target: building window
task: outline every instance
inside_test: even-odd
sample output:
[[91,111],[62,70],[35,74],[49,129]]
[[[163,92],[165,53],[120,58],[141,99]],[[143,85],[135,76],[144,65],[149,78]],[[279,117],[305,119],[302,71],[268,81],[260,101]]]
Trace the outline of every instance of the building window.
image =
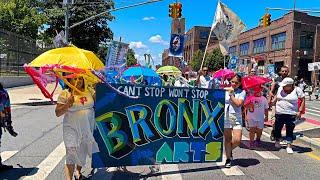
[[208,39],[209,33],[208,31],[200,31],[200,39]]
[[258,53],[265,52],[266,48],[266,38],[262,38],[260,39],[254,40],[253,43],[254,44],[253,48],[253,52],[254,54]]
[[302,33],[301,31],[300,40],[300,48],[303,49],[313,49],[314,39],[314,33],[310,32],[303,31]]
[[240,45],[240,55],[248,55],[249,51],[249,42],[241,44]]
[[232,55],[236,55],[236,46],[231,46],[233,47],[229,47],[229,54]]
[[287,32],[282,32],[284,33],[281,33],[274,35],[271,36],[272,40],[272,50],[274,50],[285,49],[286,33]]

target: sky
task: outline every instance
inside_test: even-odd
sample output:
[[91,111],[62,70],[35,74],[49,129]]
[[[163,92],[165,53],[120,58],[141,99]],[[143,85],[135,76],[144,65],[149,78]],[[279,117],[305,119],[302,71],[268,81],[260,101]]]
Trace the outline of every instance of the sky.
[[[154,66],[161,63],[161,57],[163,50],[169,48],[171,18],[168,16],[169,12],[169,4],[174,3],[176,0],[165,0],[151,4],[113,12],[111,13],[116,19],[108,24],[114,33],[114,40],[119,40],[120,36],[123,42],[129,43],[131,48],[136,52],[136,57],[141,64],[144,64],[143,53],[150,53],[154,60]],[[265,7],[278,8],[294,8],[294,0],[222,0],[223,3],[238,15],[245,24],[248,30],[258,25],[260,19],[265,12]],[[186,20],[186,32],[194,26],[204,26],[211,27],[213,20],[218,0],[178,0],[183,5],[182,15]],[[320,0],[296,0],[296,9],[302,9],[306,8],[320,11]],[[119,7],[130,5],[147,1],[148,0],[114,0],[116,8]],[[289,11],[273,11],[275,10],[269,12],[272,20],[279,18]],[[320,16],[320,13],[315,13],[314,16]]]

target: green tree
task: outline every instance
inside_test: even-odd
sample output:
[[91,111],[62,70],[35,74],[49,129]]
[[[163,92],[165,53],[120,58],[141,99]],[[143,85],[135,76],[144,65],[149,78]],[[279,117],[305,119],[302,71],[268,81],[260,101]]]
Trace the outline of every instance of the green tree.
[[219,48],[214,49],[211,53],[210,53],[206,55],[206,59],[204,64],[211,70],[215,71],[221,69],[219,68],[223,68],[224,64],[224,58]]
[[[113,38],[113,34],[111,30],[108,26],[108,22],[113,20],[115,18],[109,13],[107,13],[94,19],[86,22],[73,28],[69,32],[69,41],[78,47],[93,51],[97,53],[99,49],[99,45],[100,43]],[[91,3],[85,0],[77,0],[75,5],[70,6],[70,25],[72,25],[109,9],[113,8],[114,4],[113,1],[97,0],[93,3]],[[64,30],[64,10],[60,0],[43,0],[42,8],[44,13],[47,17],[47,21],[46,23],[49,27],[44,32],[47,37],[54,37],[58,31]]]
[[47,18],[46,17],[43,12],[39,11],[38,7],[40,4],[38,0],[0,0],[0,24],[1,28],[5,29],[5,30],[17,33],[21,35],[29,37],[33,39],[37,39],[38,29],[42,24],[43,25]]
[[203,54],[204,54],[201,50],[197,50],[193,55],[192,59],[190,63],[191,66],[194,71],[199,71],[201,66],[202,58],[203,60]]
[[129,66],[131,66],[137,64],[137,59],[135,57],[135,53],[133,49],[129,48],[127,55],[126,61],[126,65]]

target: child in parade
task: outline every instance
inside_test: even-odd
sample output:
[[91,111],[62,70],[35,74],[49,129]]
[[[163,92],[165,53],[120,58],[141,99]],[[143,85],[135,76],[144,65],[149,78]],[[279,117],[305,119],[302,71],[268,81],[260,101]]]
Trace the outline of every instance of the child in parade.
[[[260,86],[256,86],[258,87],[253,88],[253,94],[246,99],[245,106],[246,108],[245,119],[248,123],[249,129],[249,135],[250,141],[249,148],[251,149],[255,147],[253,146],[259,146],[261,141],[261,137],[264,126],[264,122],[268,122],[268,110],[269,106],[266,97],[262,96],[262,89],[264,89]],[[256,140],[254,141],[255,137],[256,135]]]
[[[1,146],[1,140],[2,132],[2,128],[3,128],[5,132],[7,130],[9,134],[15,137],[18,135],[14,130],[12,125],[11,116],[11,108],[10,99],[8,94],[6,90],[4,89],[2,84],[0,82],[0,148]],[[0,171],[11,169],[14,167],[11,165],[6,165],[2,164],[2,160],[0,155]]]

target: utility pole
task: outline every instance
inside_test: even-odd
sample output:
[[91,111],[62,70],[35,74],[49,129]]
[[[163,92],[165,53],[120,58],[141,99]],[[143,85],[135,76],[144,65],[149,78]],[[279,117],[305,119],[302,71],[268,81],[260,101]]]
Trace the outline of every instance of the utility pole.
[[68,45],[69,35],[69,12],[70,14],[69,5],[69,0],[66,0],[65,3],[65,9],[66,7],[65,14],[65,41]]

